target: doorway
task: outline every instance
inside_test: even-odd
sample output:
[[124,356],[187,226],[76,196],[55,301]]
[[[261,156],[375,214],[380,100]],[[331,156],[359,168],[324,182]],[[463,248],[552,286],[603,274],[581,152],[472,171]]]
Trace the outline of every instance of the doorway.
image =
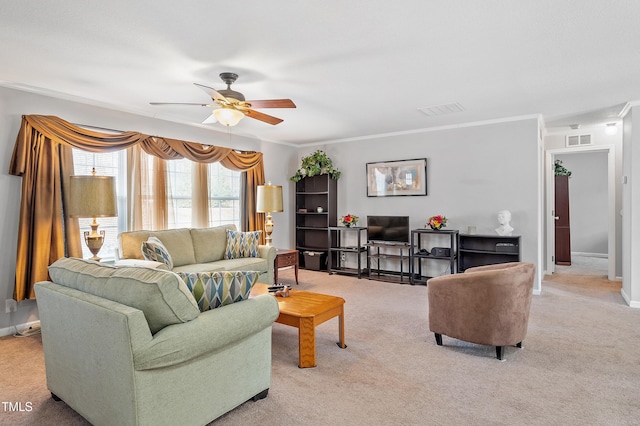
[[[546,248],[547,253],[546,258],[547,274],[551,274],[556,271],[560,273],[569,273],[571,266],[559,266],[555,264],[555,216],[554,212],[555,196],[555,179],[553,171],[556,159],[567,159],[574,155],[594,153],[601,153],[600,160],[606,162],[605,168],[606,182],[600,182],[607,188],[603,188],[602,199],[599,203],[601,211],[597,217],[602,217],[602,220],[589,219],[595,223],[576,223],[577,230],[586,228],[589,232],[574,232],[575,236],[578,240],[577,261],[574,270],[578,271],[580,267],[589,270],[601,268],[603,264],[604,256],[606,256],[606,271],[602,272],[610,281],[615,280],[616,260],[616,231],[615,200],[615,146],[604,145],[563,149],[548,150],[546,154],[546,212],[545,216],[547,241]],[[581,195],[578,199],[588,199],[589,189],[581,188],[580,192],[588,192]],[[574,209],[586,208],[584,205],[577,204]],[[602,259],[592,259],[599,254]],[[589,237],[598,241],[588,241]]]

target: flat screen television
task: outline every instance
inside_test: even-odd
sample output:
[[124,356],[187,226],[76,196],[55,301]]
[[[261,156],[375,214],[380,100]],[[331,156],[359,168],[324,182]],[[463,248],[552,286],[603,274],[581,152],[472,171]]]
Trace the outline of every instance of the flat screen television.
[[367,216],[367,225],[368,241],[373,242],[402,244],[409,243],[409,216]]

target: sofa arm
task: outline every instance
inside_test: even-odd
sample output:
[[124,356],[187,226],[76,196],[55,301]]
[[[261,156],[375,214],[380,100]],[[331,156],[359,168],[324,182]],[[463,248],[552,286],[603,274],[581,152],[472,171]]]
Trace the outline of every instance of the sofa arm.
[[268,267],[267,272],[267,284],[274,284],[274,270],[275,260],[277,252],[276,248],[272,246],[263,245],[259,245],[258,248],[259,257],[266,259]]
[[148,346],[134,354],[135,370],[147,370],[176,365],[191,360],[208,353],[218,351],[227,346],[259,332],[271,326],[279,314],[278,303],[273,295],[263,295],[203,312],[199,317],[186,323],[170,325],[157,332]]
[[[35,285],[42,330],[42,341],[46,368],[47,388],[77,411],[81,409],[86,413],[104,413],[103,424],[133,424],[135,420],[135,386],[133,353],[152,342],[152,336],[142,311],[113,301],[50,282],[42,282]],[[115,414],[104,408],[106,400],[109,406],[118,407]],[[86,417],[94,423],[100,423],[100,416],[91,418]]]
[[258,247],[258,251],[259,257],[266,259],[272,264],[275,260],[277,250],[275,247],[271,246],[263,245],[259,245]]

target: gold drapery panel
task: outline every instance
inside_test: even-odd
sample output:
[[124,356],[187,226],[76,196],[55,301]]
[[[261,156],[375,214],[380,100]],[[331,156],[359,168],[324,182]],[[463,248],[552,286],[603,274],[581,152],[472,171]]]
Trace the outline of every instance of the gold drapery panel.
[[67,219],[64,215],[65,195],[69,178],[73,171],[71,147],[93,152],[117,151],[137,145],[147,153],[165,160],[183,158],[202,163],[220,162],[229,169],[245,172],[247,185],[244,189],[245,201],[246,230],[262,229],[264,220],[259,219],[265,215],[255,212],[256,185],[264,184],[264,169],[262,153],[241,153],[229,148],[219,147],[149,135],[132,131],[113,134],[97,132],[81,128],[55,116],[24,115],[14,148],[9,170],[10,174],[23,177],[19,220],[14,298],[18,301],[35,298],[33,286],[36,282],[48,279],[48,265],[65,255],[81,257],[81,242],[76,237],[80,234],[77,219]]

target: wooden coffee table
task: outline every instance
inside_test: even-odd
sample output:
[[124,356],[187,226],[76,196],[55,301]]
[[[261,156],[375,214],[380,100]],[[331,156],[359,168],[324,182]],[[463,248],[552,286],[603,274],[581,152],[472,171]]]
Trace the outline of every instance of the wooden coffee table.
[[[276,322],[298,328],[299,352],[299,368],[316,367],[316,348],[315,327],[338,315],[339,321],[339,340],[336,344],[341,348],[346,348],[344,336],[344,299],[334,296],[291,289],[289,297],[275,297],[279,304],[280,313]],[[263,294],[268,292],[268,284],[256,283],[251,291],[251,295]]]

